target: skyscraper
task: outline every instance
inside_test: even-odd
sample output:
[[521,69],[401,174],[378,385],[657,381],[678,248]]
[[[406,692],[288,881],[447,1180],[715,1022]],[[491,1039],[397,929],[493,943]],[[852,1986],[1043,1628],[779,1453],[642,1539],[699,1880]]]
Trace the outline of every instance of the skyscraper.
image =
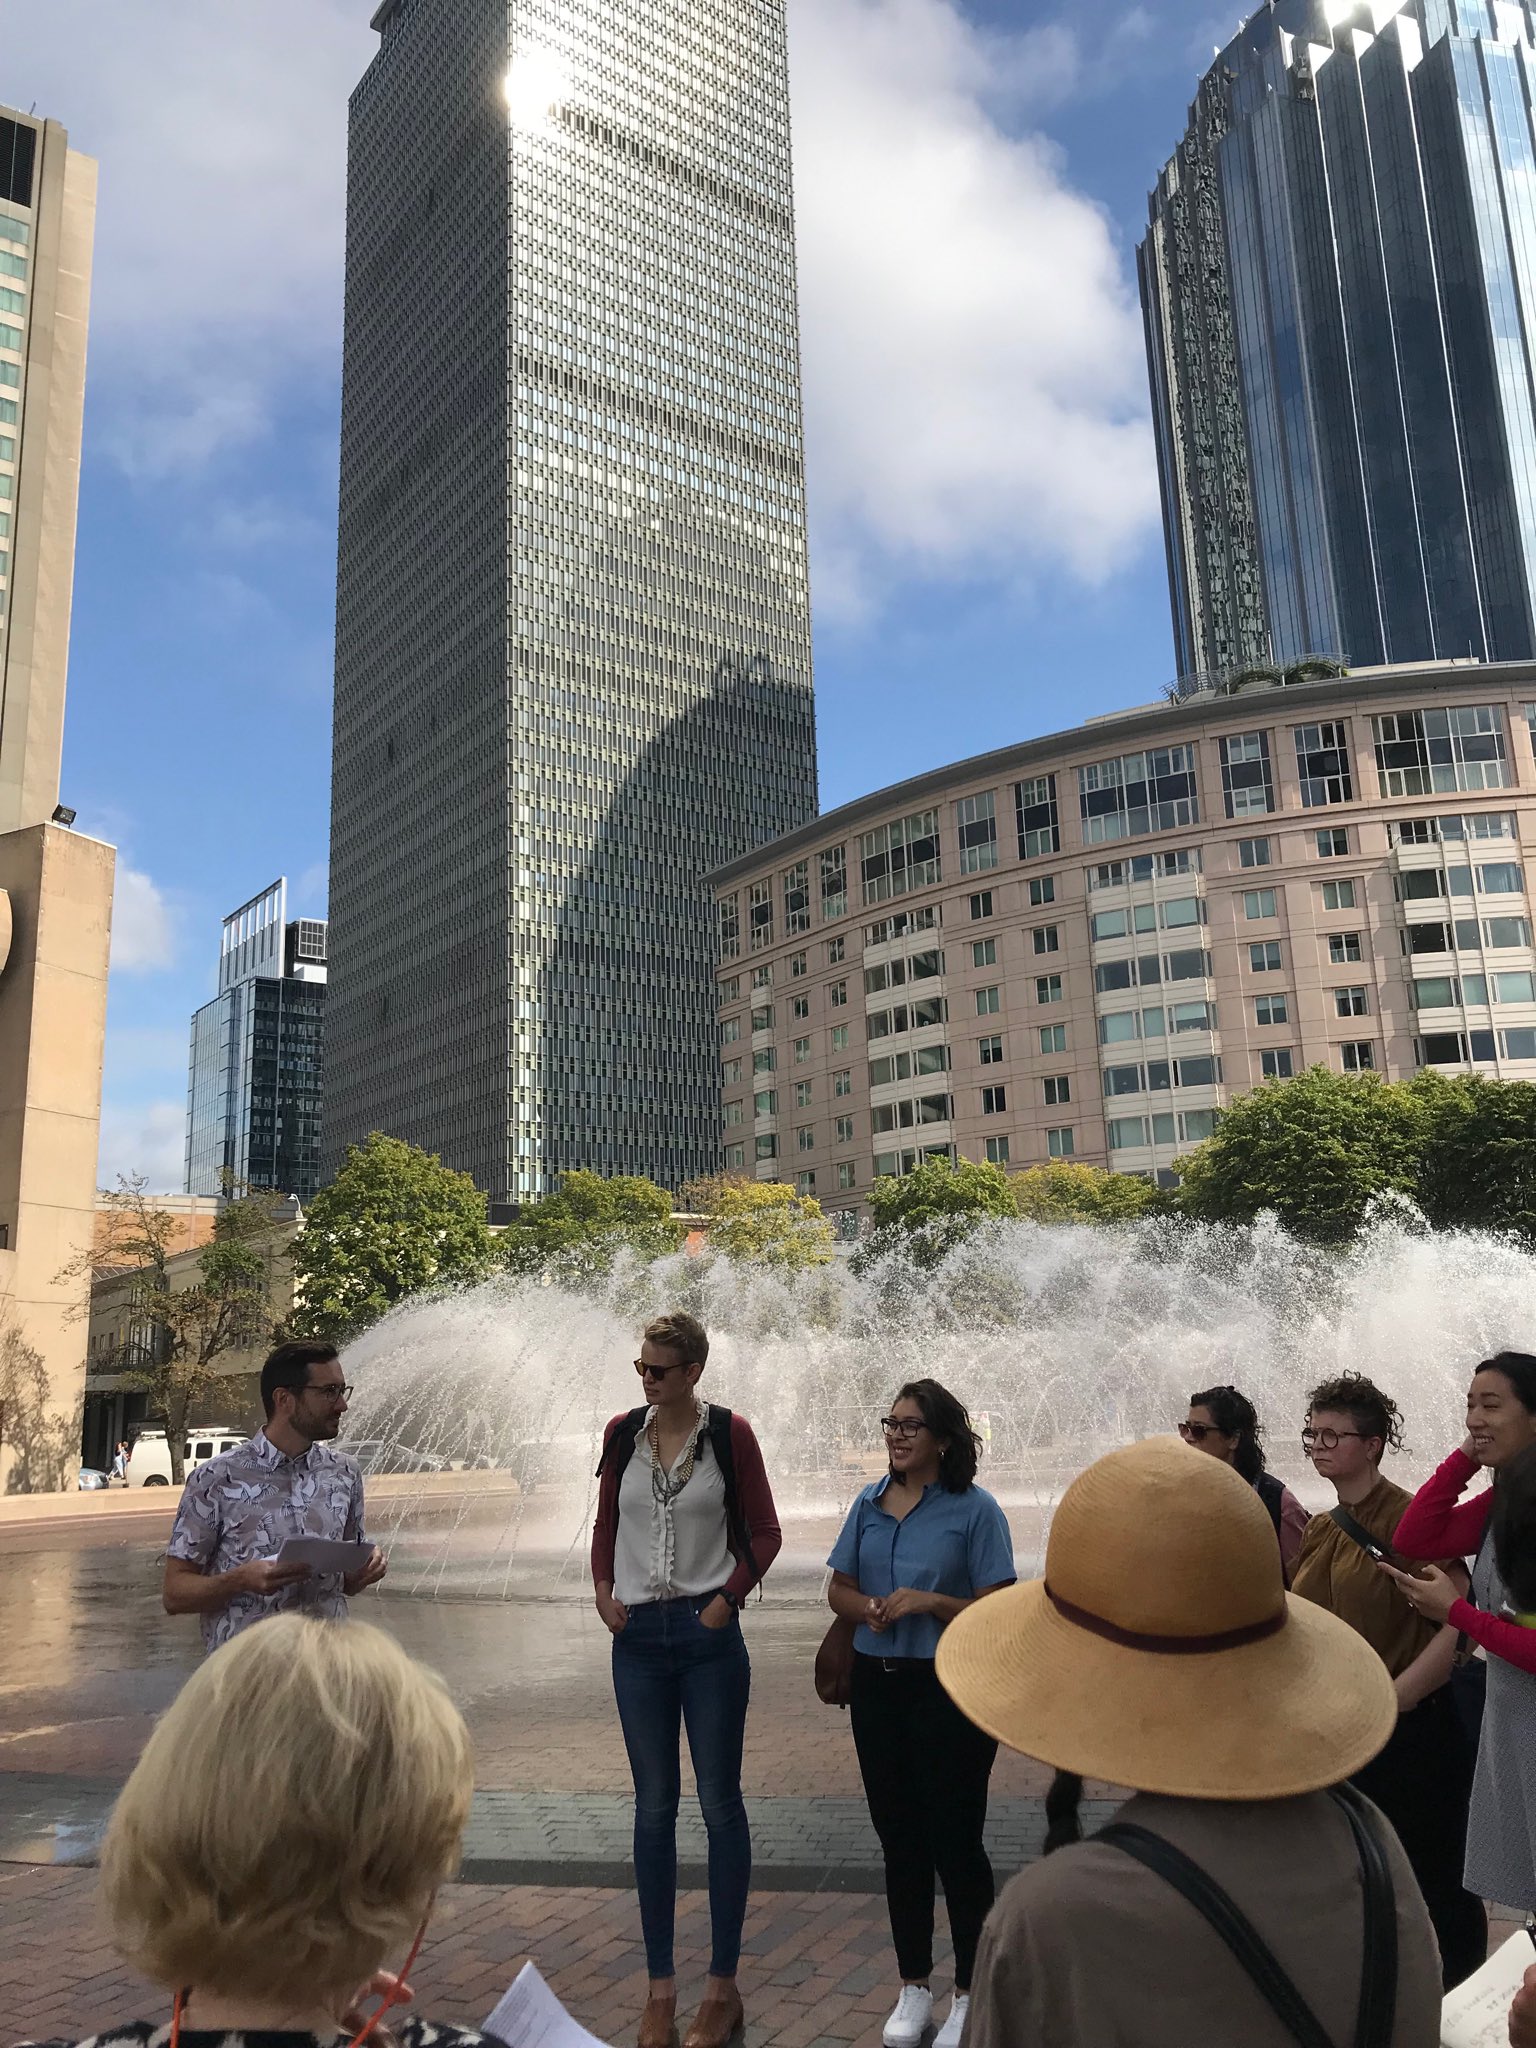
[[1199,87],[1186,136],[1159,179],[1139,260],[1163,498],[1177,657],[1181,675],[1336,653],[1355,665],[1454,658],[1524,659],[1536,652],[1536,43],[1530,0],[1270,0],[1219,55]]
[[78,1462],[87,1281],[78,1262],[90,1247],[94,1215],[113,869],[113,849],[67,829],[75,815],[60,804],[60,770],[70,627],[97,172],[54,121],[0,108],[0,1405],[0,1493],[62,1486]]
[[191,1025],[185,1192],[219,1196],[233,1186],[275,1190],[307,1201],[318,1189],[323,1078],[323,1035],[327,989],[327,927],[324,920],[287,918],[287,882],[281,878],[223,920],[218,995],[194,1014]]
[[331,882],[332,989],[325,1157],[378,1128],[436,1150],[502,1201],[533,1197],[570,1167],[647,1173],[673,1189],[718,1161],[711,869],[811,816],[816,796],[784,0],[386,0],[374,18],[383,44],[351,101]]

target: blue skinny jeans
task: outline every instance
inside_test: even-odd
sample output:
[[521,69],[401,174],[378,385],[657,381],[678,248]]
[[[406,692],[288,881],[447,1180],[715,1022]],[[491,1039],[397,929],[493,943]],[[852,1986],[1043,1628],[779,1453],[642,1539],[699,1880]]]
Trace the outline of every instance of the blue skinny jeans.
[[751,1843],[741,1784],[744,1732],[750,1689],[750,1661],[737,1616],[719,1631],[706,1628],[698,1616],[713,1594],[634,1606],[612,1646],[615,1695],[635,1788],[634,1860],[649,1976],[672,1977],[677,1873],[676,1822],[681,1792],[680,1731],[685,1726],[708,1843],[708,1884],[712,1938],[711,1975],[732,1977],[738,1966],[751,1871]]

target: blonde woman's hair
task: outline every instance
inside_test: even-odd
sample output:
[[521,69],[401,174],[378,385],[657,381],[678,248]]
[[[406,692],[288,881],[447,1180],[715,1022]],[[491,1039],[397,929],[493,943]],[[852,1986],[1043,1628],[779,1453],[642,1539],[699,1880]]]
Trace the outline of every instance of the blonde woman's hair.
[[156,1728],[116,1805],[102,1850],[102,1885],[118,1948],[153,1982],[233,1996],[346,1996],[389,1959],[397,1969],[437,1887],[455,1871],[473,1787],[469,1735],[442,1682],[377,1628],[284,1615],[257,1623],[215,1653],[193,1676]]
[[704,1327],[698,1319],[684,1312],[673,1312],[654,1318],[644,1329],[643,1338],[659,1347],[676,1351],[683,1363],[706,1364],[709,1352],[709,1340]]

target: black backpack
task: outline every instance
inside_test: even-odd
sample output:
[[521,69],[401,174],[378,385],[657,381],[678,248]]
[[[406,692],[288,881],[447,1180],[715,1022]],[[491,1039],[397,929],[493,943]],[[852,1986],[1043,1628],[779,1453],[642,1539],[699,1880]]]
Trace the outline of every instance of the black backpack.
[[1261,1470],[1253,1484],[1270,1516],[1278,1539],[1281,1535],[1283,1507],[1285,1489],[1282,1482],[1274,1475],[1266,1470]]
[[[747,1563],[755,1584],[761,1581],[746,1522],[741,1510],[731,1433],[732,1411],[711,1403],[707,1408],[705,1434],[722,1475],[728,1534],[735,1554]],[[617,1425],[604,1448],[595,1476],[600,1480],[611,1467],[615,1485],[619,1484],[633,1455],[639,1434],[650,1411],[645,1405],[629,1411]]]

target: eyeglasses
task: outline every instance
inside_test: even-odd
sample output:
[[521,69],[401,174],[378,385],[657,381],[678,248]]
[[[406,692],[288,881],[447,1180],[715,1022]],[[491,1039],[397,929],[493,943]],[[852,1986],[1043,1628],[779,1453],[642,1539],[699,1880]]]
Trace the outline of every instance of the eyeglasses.
[[1177,1432],[1185,1442],[1201,1444],[1207,1436],[1214,1433],[1220,1434],[1215,1425],[1186,1422],[1177,1424]]
[[648,1364],[642,1360],[635,1360],[634,1369],[638,1375],[660,1380],[673,1370],[683,1370],[693,1361],[677,1361],[664,1365],[656,1365]]
[[921,1419],[889,1417],[881,1418],[880,1426],[885,1435],[911,1441],[920,1432],[928,1426]]
[[348,1384],[311,1384],[302,1391],[333,1403],[349,1401],[354,1391],[353,1385]]
[[1300,1439],[1304,1449],[1309,1451],[1315,1448],[1331,1451],[1336,1448],[1341,1440],[1348,1438],[1365,1441],[1365,1433],[1356,1431],[1339,1431],[1329,1428],[1318,1429],[1309,1427],[1301,1430]]

